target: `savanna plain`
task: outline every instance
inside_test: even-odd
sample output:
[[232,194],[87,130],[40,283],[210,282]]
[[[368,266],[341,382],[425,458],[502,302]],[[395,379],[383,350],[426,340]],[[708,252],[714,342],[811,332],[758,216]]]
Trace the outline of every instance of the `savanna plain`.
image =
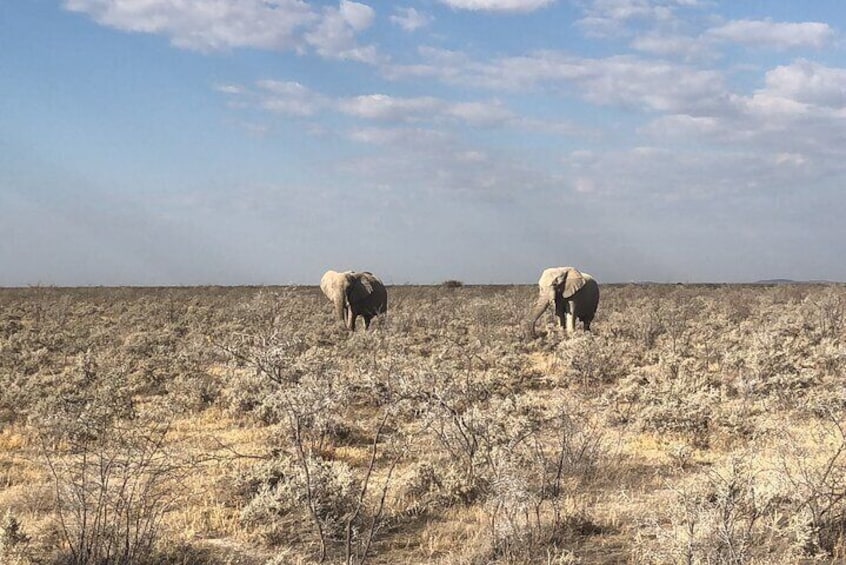
[[490,287],[453,285],[389,287],[389,313],[376,319],[370,331],[346,332],[317,288],[262,287],[154,288],[29,288],[0,290],[0,562],[7,564],[150,564],[425,563],[448,564],[521,563],[826,563],[846,560],[846,285],[605,285],[592,332],[565,336],[548,311],[541,320],[538,340],[525,339],[521,326],[536,298],[535,286]]

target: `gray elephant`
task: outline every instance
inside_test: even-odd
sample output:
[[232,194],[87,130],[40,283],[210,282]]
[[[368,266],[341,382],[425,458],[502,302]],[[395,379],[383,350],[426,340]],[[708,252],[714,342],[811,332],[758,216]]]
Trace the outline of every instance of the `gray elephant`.
[[599,303],[599,286],[593,277],[572,267],[559,267],[545,269],[538,282],[539,288],[539,295],[536,303],[526,323],[526,332],[528,337],[535,337],[534,327],[537,321],[551,303],[555,307],[555,315],[559,318],[561,326],[565,327],[567,334],[574,333],[576,319],[582,320],[585,331],[590,331],[590,324],[593,319]]
[[369,272],[337,272],[330,270],[325,273],[321,280],[320,287],[325,296],[333,303],[337,319],[343,322],[349,331],[354,331],[357,317],[362,316],[365,321],[365,329],[369,328],[372,318],[387,311],[387,290],[379,278]]

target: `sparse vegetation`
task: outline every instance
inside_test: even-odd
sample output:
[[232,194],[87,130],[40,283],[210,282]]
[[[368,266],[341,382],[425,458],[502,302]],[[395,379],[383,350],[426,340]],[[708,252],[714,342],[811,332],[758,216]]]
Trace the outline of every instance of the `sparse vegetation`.
[[0,289],[0,559],[5,563],[396,563],[788,563],[846,558],[846,388],[846,287],[834,285],[725,286],[606,285],[592,333],[565,338],[548,312],[540,339],[525,342],[519,325],[536,299],[534,287],[475,287],[447,281],[438,286],[390,288],[392,309],[368,331],[350,334],[334,322],[331,309],[317,288]]

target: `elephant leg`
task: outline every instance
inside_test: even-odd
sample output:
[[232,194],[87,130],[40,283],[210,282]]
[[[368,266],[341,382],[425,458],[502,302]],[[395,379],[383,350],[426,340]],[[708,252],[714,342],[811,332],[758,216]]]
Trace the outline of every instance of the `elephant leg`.
[[568,301],[566,311],[566,331],[568,335],[575,332],[575,317],[574,313],[575,305],[573,301]]
[[589,332],[590,332],[590,321],[588,320],[583,320],[583,323],[584,331]]
[[357,321],[358,314],[351,311],[350,314],[348,322],[348,329],[353,332],[355,331],[356,319]]
[[340,300],[335,300],[335,305],[334,303],[336,319],[346,324],[348,312],[348,307],[342,299],[338,299]]
[[565,300],[556,293],[554,304],[555,310],[555,315],[557,319],[559,324],[562,328],[566,327],[567,300]]
[[371,325],[371,321],[373,317],[372,315],[364,315],[365,330],[369,329],[370,325]]

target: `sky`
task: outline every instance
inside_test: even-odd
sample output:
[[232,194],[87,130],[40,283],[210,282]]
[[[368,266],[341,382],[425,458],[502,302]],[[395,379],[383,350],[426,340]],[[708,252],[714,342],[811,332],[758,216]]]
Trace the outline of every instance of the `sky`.
[[743,0],[430,0],[388,1],[236,0],[0,0],[0,286],[70,285],[317,284],[324,270],[372,270],[388,284],[433,283],[453,278],[468,283],[533,283],[547,266],[572,265],[604,282],[741,282],[773,278],[846,280],[846,14],[840,0]]

